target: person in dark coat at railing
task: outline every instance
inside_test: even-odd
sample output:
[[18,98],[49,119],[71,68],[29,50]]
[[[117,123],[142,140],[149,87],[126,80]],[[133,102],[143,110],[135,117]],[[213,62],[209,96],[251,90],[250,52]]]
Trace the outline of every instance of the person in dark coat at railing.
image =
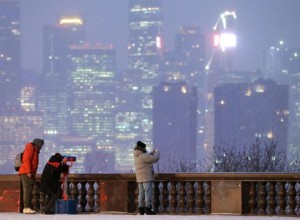
[[152,152],[148,153],[146,150],[146,144],[140,141],[138,141],[135,148],[134,149],[134,161],[136,173],[136,180],[138,184],[139,189],[138,204],[139,214],[144,215],[144,214],[149,215],[155,215],[156,213],[152,208],[151,204],[152,190],[153,175],[154,175],[153,163],[155,163],[159,160],[160,156],[160,152],[157,150],[153,150]]
[[51,156],[49,160],[46,164],[42,173],[41,180],[41,184],[40,191],[44,193],[45,197],[45,203],[43,211],[42,209],[43,214],[54,214],[55,212],[54,207],[55,209],[55,203],[58,198],[58,196],[60,185],[59,183],[60,179],[62,173],[68,173],[69,171],[69,165],[67,165],[65,159],[64,161],[64,157],[59,153],[55,153],[57,154]]

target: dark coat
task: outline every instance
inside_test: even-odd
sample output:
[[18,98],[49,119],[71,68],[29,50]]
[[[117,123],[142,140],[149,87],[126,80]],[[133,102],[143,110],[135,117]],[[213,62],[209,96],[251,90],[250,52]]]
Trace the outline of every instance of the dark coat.
[[46,193],[44,194],[50,193],[57,194],[60,187],[59,181],[62,173],[67,173],[69,170],[69,166],[65,164],[62,163],[63,157],[61,156],[53,155],[49,160],[45,166],[41,177],[41,184],[40,191]]

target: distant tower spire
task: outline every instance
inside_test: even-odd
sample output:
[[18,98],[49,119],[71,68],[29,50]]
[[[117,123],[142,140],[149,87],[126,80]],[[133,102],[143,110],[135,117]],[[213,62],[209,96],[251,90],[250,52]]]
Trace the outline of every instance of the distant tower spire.
[[237,46],[236,27],[236,13],[233,11],[226,11],[223,13],[221,13],[213,29],[214,30],[213,35],[213,45],[214,49],[211,57],[206,67],[207,70],[210,69],[211,65],[222,69],[226,71],[233,71],[233,56],[234,50]]

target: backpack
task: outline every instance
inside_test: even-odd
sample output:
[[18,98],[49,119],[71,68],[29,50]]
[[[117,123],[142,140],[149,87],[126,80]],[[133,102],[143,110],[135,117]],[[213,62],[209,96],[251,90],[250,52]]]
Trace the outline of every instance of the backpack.
[[18,153],[16,156],[15,161],[15,171],[19,171],[20,167],[21,167],[22,161],[23,151],[22,153]]

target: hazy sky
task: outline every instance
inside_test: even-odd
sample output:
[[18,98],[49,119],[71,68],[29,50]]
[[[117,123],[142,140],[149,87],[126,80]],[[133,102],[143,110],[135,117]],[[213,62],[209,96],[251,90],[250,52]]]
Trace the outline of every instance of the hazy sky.
[[[174,45],[174,36],[178,30],[180,25],[196,25],[201,27],[208,40],[219,15],[226,10],[235,10],[237,17],[238,49],[235,64],[237,70],[255,70],[261,66],[261,53],[262,49],[277,44],[278,41],[283,39],[289,47],[300,47],[300,0],[163,0],[164,22],[164,42],[167,49],[172,50]],[[61,14],[80,14],[84,15],[87,27],[88,35],[88,40],[93,43],[98,42],[105,44],[113,44],[117,52],[117,62],[119,68],[125,69],[127,64],[128,14],[127,0],[20,0],[21,4],[22,52],[22,64],[23,68],[40,71],[42,67],[42,27],[47,24],[55,24],[57,16]]]

